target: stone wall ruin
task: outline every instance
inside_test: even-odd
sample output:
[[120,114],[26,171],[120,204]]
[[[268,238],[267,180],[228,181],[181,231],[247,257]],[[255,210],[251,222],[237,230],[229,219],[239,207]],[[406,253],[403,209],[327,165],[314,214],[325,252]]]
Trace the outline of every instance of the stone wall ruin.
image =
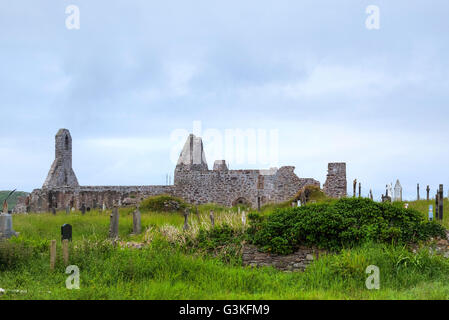
[[[16,212],[48,212],[53,209],[62,210],[69,208],[80,209],[83,204],[85,208],[110,208],[115,205],[136,205],[146,197],[163,194],[167,194],[179,197],[192,204],[216,203],[225,206],[232,206],[238,204],[245,204],[254,208],[270,203],[279,203],[292,199],[300,189],[308,185],[320,186],[320,182],[311,178],[299,178],[294,172],[295,167],[287,166],[265,170],[229,170],[225,160],[216,160],[212,170],[208,170],[202,139],[190,134],[184,146],[175,169],[173,185],[161,186],[80,186],[72,167],[72,139],[70,133],[67,129],[60,129],[55,137],[55,158],[47,177],[41,189],[36,189],[26,198],[19,199]],[[332,197],[341,197],[346,196],[346,165],[342,163],[330,163],[328,177],[324,186],[325,193]]]

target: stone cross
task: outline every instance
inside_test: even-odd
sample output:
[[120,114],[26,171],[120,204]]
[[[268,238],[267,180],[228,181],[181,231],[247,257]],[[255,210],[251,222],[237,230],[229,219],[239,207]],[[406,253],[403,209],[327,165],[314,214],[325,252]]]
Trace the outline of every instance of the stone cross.
[[210,215],[211,225],[213,229],[215,227],[214,212],[213,210],[210,210]]
[[72,226],[69,224],[63,224],[65,225],[61,226],[61,241],[65,240],[72,241]]
[[185,230],[185,231],[189,229],[188,218],[189,213],[188,209],[185,209],[184,216],[184,223],[183,230]]
[[141,233],[141,214],[139,208],[135,208],[137,209],[133,212],[133,234],[135,234],[136,235]]
[[112,211],[111,215],[110,216],[110,221],[109,238],[113,239],[117,239],[119,235],[119,215],[118,208],[119,207],[115,206]]
[[427,201],[431,200],[430,199],[430,188],[428,184],[426,189],[427,193]]

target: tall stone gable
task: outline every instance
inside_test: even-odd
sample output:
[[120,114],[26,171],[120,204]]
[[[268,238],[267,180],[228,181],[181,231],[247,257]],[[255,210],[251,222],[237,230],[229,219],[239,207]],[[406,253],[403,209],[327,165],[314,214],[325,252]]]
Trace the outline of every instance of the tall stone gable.
[[326,195],[333,198],[341,198],[347,196],[347,190],[346,167],[346,163],[328,163],[328,172],[326,181],[323,186],[323,190]]
[[55,137],[55,159],[51,167],[43,186],[44,189],[49,189],[57,187],[78,187],[79,185],[78,181],[74,172],[72,168],[72,139],[69,130],[65,129],[60,129],[57,133]]
[[177,167],[184,167],[191,170],[203,170],[207,171],[208,167],[205,155],[202,139],[192,134],[190,134],[185,144],[178,160]]

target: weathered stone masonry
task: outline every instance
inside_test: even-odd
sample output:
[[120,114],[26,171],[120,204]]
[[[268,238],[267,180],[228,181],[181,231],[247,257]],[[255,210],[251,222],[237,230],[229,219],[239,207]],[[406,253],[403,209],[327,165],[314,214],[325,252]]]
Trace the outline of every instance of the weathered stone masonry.
[[[254,208],[269,203],[277,203],[289,200],[302,188],[308,185],[320,186],[319,182],[311,178],[299,178],[294,172],[294,166],[287,166],[265,170],[229,170],[224,160],[216,160],[212,170],[208,170],[202,139],[191,134],[188,138],[180,155],[175,171],[174,184],[167,186],[80,186],[72,167],[72,139],[68,130],[60,129],[55,137],[55,159],[42,188],[34,190],[29,197],[20,199],[16,211],[40,212],[49,211],[53,208],[63,211],[66,207],[79,209],[83,205],[90,208],[100,208],[104,206],[110,208],[114,205],[121,205],[134,204],[146,197],[161,194],[168,194],[180,197],[193,204],[214,203],[229,206],[240,204],[246,204]],[[330,163],[328,177],[323,189],[329,196],[336,197],[346,196],[346,167],[344,163]]]

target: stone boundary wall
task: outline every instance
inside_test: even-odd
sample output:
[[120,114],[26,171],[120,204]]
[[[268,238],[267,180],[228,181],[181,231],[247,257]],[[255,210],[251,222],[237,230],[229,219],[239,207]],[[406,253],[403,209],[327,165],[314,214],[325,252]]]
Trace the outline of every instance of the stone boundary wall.
[[67,207],[79,210],[83,204],[91,209],[102,208],[103,204],[109,209],[116,205],[135,205],[146,197],[163,194],[174,195],[174,186],[82,186],[77,188],[63,187],[57,187],[49,189],[35,189],[30,195],[28,200],[25,198],[19,200],[16,212],[50,212],[52,208],[59,210],[65,210]]
[[297,251],[292,254],[286,255],[280,255],[260,252],[256,246],[252,245],[243,245],[242,261],[244,266],[260,267],[267,266],[271,266],[283,271],[304,271],[310,263],[318,259],[320,255],[325,253],[325,251],[306,247],[300,247]]

